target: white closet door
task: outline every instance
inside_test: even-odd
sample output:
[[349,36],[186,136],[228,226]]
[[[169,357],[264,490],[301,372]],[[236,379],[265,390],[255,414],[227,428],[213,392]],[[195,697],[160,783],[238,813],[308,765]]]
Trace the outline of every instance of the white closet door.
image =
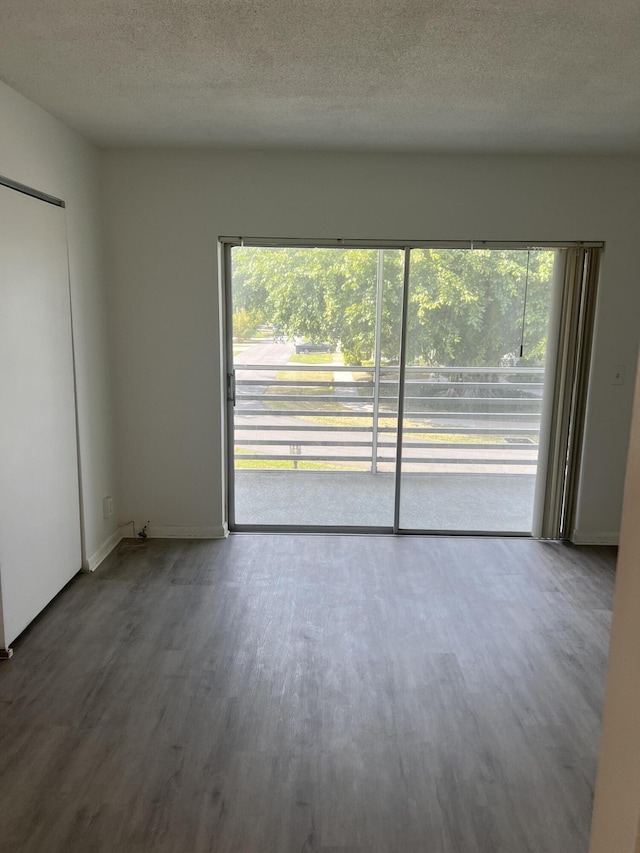
[[0,586],[2,610],[3,647],[7,647],[81,567],[78,469],[68,269],[65,217],[61,208],[0,185]]

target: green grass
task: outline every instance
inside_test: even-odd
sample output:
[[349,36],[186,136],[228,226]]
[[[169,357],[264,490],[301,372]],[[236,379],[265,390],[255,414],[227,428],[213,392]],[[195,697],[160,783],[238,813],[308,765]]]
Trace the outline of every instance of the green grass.
[[289,359],[289,363],[314,364],[324,364],[343,363],[340,361],[334,361],[334,355],[331,353],[310,353],[308,354],[294,354]]
[[[248,458],[234,459],[234,468],[242,469],[294,470],[294,460],[256,459]],[[297,459],[297,470],[363,470],[356,466],[348,464],[330,464],[318,461]],[[237,447],[235,450],[235,455],[253,456],[257,452],[245,448]]]
[[[280,371],[276,376],[276,380],[300,381],[309,382],[307,381],[320,382],[332,382],[334,378],[334,371],[311,371],[298,370],[294,371]],[[275,386],[270,393],[299,393],[308,392],[310,388],[304,388],[296,389],[292,387],[279,389]],[[330,391],[325,392],[330,394]]]
[[[373,424],[372,415],[365,413],[356,417],[340,417],[339,413],[354,411],[349,406],[335,402],[303,399],[317,394],[330,395],[335,386],[311,387],[290,387],[280,388],[273,386],[268,388],[265,395],[283,393],[300,396],[300,400],[292,401],[264,400],[265,407],[279,411],[326,411],[328,416],[298,416],[300,420],[321,426],[360,427],[371,428]],[[502,436],[494,434],[409,433],[406,440],[456,444],[470,444],[504,446],[509,445]],[[334,378],[334,373],[330,371],[302,371],[281,371],[276,375],[276,380],[331,382]],[[290,360],[299,363],[328,363],[334,357],[326,352],[313,354],[292,356]],[[392,416],[379,418],[378,426],[396,428],[396,419]],[[433,424],[419,421],[405,421],[405,428],[429,428]],[[354,374],[354,378],[368,378],[366,374]],[[537,436],[531,435],[532,439],[537,447]],[[257,464],[247,467],[259,467]]]
[[[303,399],[302,394],[300,401],[274,401],[264,400],[264,405],[270,409],[281,411],[323,411],[329,412],[351,411],[347,406],[331,402]],[[347,426],[371,426],[371,415],[366,413],[361,416],[351,418],[300,416],[300,420],[320,424]],[[300,389],[300,390],[315,393],[315,388]],[[363,419],[369,422],[362,424]]]
[[[294,470],[294,462],[287,460],[243,459],[239,460],[235,460],[235,469],[241,469],[282,470]],[[342,465],[332,464],[316,461],[297,460],[297,470],[363,470],[355,466],[346,464]]]
[[[273,410],[288,411],[295,407],[295,411],[317,411],[336,412],[335,416],[298,416],[301,421],[316,424],[320,426],[361,427],[372,428],[372,415],[367,413],[351,418],[340,417],[340,411],[352,411],[349,407],[337,403],[301,399],[300,401],[265,401],[264,405]],[[457,444],[490,444],[504,447],[509,446],[526,448],[528,445],[509,445],[502,436],[495,434],[417,433],[408,433],[405,439],[410,440]],[[381,417],[378,422],[379,427],[396,428],[396,419],[392,417],[387,418]],[[405,427],[411,428],[430,427],[428,423],[413,421],[405,421]],[[537,446],[537,435],[529,436],[536,443],[528,447]],[[391,434],[387,433],[383,436],[390,438]],[[314,389],[299,389],[309,391],[314,391]]]
[[[410,433],[406,435],[406,440],[421,440],[427,442],[432,442],[458,444],[494,444],[502,446],[503,440],[501,436],[497,435],[468,434],[430,433]],[[421,423],[407,423],[406,426],[416,427],[420,427]]]
[[[276,376],[276,380],[284,380],[302,382],[314,381],[321,382],[332,382],[334,378],[333,372],[327,371],[301,371],[280,371]],[[266,389],[265,395],[274,394],[282,394],[297,395],[301,397],[312,396],[317,394],[326,395],[333,393],[333,386],[304,386],[300,387],[288,386],[282,387],[272,386]],[[299,408],[297,401],[265,401],[264,405],[272,409],[285,410],[291,408]],[[311,409],[323,406],[320,402],[317,407],[312,405]],[[324,402],[324,405],[332,406],[333,404]]]

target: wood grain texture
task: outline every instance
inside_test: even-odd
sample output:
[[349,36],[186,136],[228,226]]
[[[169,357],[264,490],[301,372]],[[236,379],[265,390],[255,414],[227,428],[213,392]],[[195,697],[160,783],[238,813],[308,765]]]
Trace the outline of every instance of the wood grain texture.
[[614,551],[524,540],[341,536],[237,535],[225,541],[155,541],[110,557],[94,575],[80,575],[15,644],[15,657],[0,666],[0,850],[30,853],[97,853],[119,851],[247,853],[582,853],[586,851],[604,683],[614,572]]

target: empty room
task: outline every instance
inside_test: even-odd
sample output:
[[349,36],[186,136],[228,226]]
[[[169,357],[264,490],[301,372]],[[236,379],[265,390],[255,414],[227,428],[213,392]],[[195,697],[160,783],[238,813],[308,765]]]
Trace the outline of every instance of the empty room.
[[636,249],[640,211],[640,8],[630,3],[342,2],[167,2],[5,0],[0,18],[0,853],[205,853],[637,853],[640,836],[640,678],[634,653],[640,641],[640,412],[636,389],[640,308]]

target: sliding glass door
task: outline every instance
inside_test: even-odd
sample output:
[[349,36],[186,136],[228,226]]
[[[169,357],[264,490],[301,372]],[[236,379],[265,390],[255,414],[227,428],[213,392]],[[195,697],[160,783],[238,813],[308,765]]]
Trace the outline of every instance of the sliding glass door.
[[399,529],[525,533],[532,531],[552,281],[555,251],[444,249],[414,249],[411,254],[406,326]]
[[236,246],[231,249],[232,288],[230,316],[235,397],[232,422],[233,510],[236,527],[391,528],[394,514],[398,381],[404,254],[401,250]]
[[[569,427],[563,411],[573,404],[567,378],[572,372],[553,370],[560,338],[557,324],[549,334],[552,306],[562,294],[575,321],[581,315],[579,294],[585,251],[574,248],[573,281],[562,279],[566,252],[557,248],[443,247],[427,244],[410,247],[267,245],[227,242],[226,251],[229,396],[229,505],[231,526],[236,529],[366,530],[530,534],[545,502],[547,441],[556,423],[554,466],[564,477]],[[557,476],[553,486],[557,514],[564,500]],[[559,356],[566,362],[573,357],[568,350]]]

